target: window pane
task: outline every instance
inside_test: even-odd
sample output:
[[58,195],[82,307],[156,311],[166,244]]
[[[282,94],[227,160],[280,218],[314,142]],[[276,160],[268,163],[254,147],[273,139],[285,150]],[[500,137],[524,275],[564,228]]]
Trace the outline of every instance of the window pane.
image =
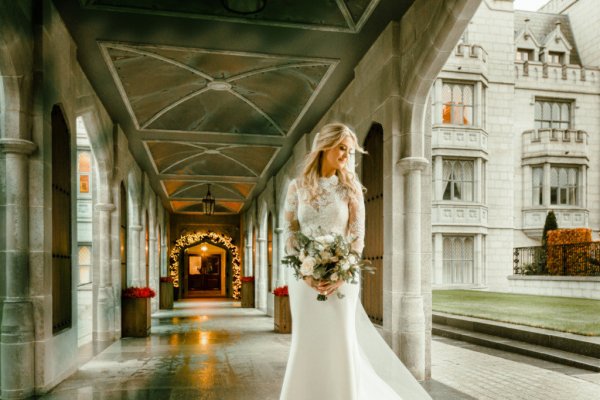
[[471,86],[469,85],[464,85],[463,96],[463,103],[468,106],[474,105],[473,104],[473,90]]
[[91,167],[90,154],[86,152],[83,152],[79,154],[78,161],[78,167],[80,172],[85,172],[89,173],[91,169]]
[[445,103],[450,103],[452,99],[451,96],[451,90],[450,85],[446,84],[443,85],[442,94],[442,101]]
[[79,187],[79,192],[82,193],[89,193],[89,175],[80,175]]
[[551,107],[549,103],[542,103],[542,119],[546,121],[550,121],[551,119]]

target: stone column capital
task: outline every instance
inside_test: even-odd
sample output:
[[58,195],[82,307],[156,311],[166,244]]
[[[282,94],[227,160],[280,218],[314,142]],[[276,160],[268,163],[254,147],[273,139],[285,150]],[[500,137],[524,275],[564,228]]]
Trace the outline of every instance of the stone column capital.
[[276,228],[274,229],[275,233],[280,234],[284,232],[284,229],[282,228]]
[[257,241],[263,243],[261,242],[266,242],[267,240],[267,238],[257,238]]
[[98,211],[102,211],[111,212],[115,210],[117,208],[111,203],[98,203],[95,205],[95,209]]
[[0,152],[5,153],[12,153],[29,155],[33,153],[37,149],[37,145],[30,141],[22,139],[14,138],[0,138]]
[[406,157],[399,160],[397,164],[403,174],[406,174],[412,171],[422,171],[429,165],[429,161],[422,157]]
[[138,225],[131,225],[130,228],[131,230],[136,231],[142,231],[143,227],[144,226]]

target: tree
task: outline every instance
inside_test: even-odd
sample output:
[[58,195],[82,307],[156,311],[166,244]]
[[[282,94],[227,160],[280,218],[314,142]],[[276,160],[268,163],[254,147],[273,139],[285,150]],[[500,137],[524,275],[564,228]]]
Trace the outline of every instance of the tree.
[[543,230],[542,239],[542,246],[546,247],[547,241],[547,235],[548,231],[554,230],[558,229],[558,226],[557,222],[556,217],[553,211],[549,211],[546,218]]

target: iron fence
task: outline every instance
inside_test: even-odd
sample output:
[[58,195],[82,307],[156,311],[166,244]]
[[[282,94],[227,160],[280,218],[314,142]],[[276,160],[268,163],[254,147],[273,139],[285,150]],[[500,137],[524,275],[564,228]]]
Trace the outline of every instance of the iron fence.
[[600,276],[600,242],[589,242],[585,243],[580,243],[560,245],[513,248],[513,273],[516,275],[551,275],[574,276]]

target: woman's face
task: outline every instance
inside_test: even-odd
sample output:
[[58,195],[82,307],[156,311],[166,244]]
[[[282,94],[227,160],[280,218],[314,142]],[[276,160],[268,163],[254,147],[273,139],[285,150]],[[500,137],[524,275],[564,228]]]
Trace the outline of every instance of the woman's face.
[[330,149],[324,151],[323,156],[323,167],[327,168],[327,169],[331,168],[336,170],[340,170],[344,168],[348,160],[350,153],[354,151],[352,138],[348,136],[338,144],[334,147]]

